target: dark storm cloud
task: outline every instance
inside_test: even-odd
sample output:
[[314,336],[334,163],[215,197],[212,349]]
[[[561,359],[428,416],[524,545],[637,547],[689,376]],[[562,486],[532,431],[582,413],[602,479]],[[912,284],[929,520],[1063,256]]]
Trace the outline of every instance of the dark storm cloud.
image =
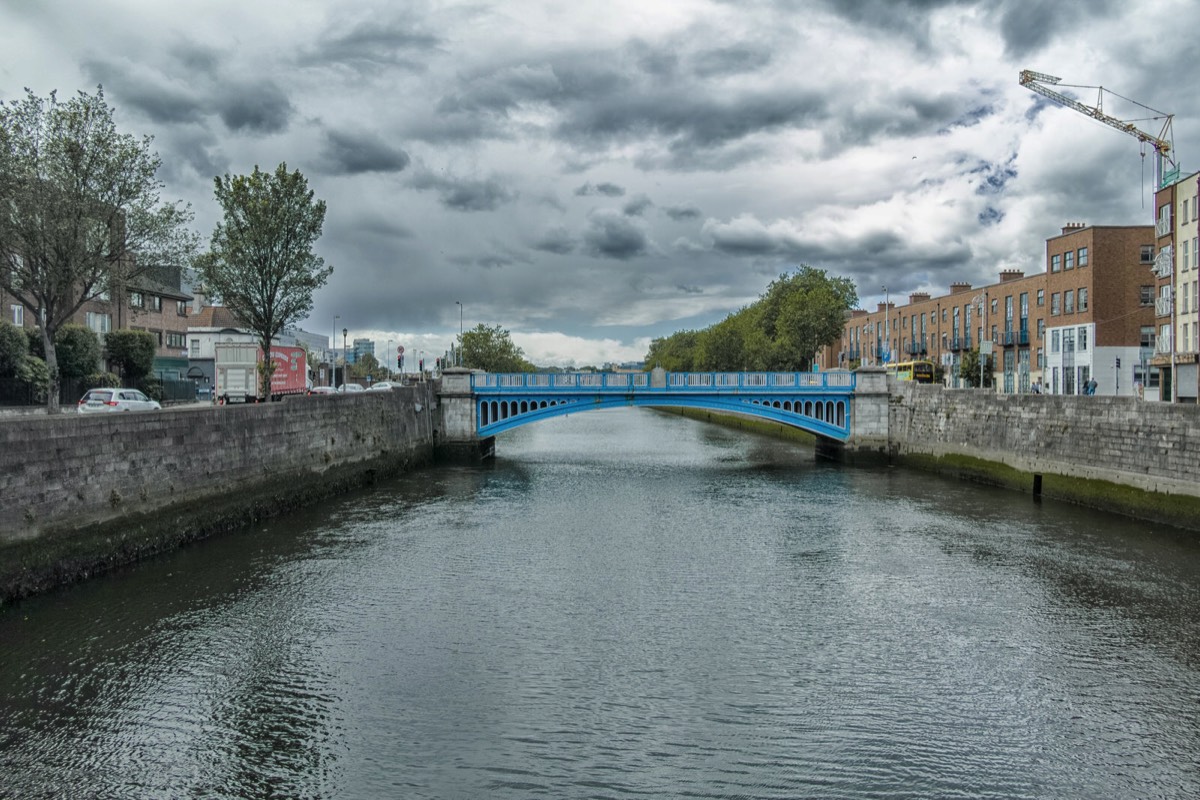
[[701,211],[693,205],[673,205],[664,208],[664,213],[673,220],[679,222],[697,219],[702,216]]
[[621,260],[629,259],[646,253],[648,246],[648,240],[644,231],[632,221],[615,211],[606,209],[594,212],[589,218],[589,225],[583,237],[586,250],[590,255]]
[[285,92],[274,81],[265,80],[255,83],[235,84],[222,87],[218,96],[217,109],[225,125],[232,131],[247,131],[257,133],[277,133],[287,128],[294,109]]
[[613,183],[605,182],[593,185],[589,182],[577,188],[574,193],[577,196],[586,196],[601,195],[609,197],[622,197],[625,193],[625,189]]
[[654,205],[648,196],[640,194],[626,202],[621,211],[627,216],[641,216],[650,208]]
[[1031,54],[1045,47],[1066,29],[1078,27],[1085,22],[1087,18],[1107,16],[1116,4],[1111,0],[1078,0],[1071,2],[1048,0],[1006,0],[997,4],[1000,21],[1000,30],[1005,42],[1006,51],[1010,56],[1021,57]]
[[359,132],[327,131],[324,149],[327,161],[327,169],[334,174],[358,174],[374,172],[400,172],[410,164],[410,158],[406,152],[389,144],[374,134]]
[[106,58],[92,58],[83,61],[80,66],[93,82],[106,86],[106,93],[122,107],[134,109],[153,122],[170,124],[200,121],[204,114],[205,100],[192,86],[166,75],[126,61]]
[[440,203],[448,209],[466,212],[493,211],[516,200],[518,194],[508,186],[506,181],[495,175],[485,179],[461,179],[436,174],[428,170],[423,170],[414,175],[410,185],[419,190],[432,190],[438,193]]
[[691,62],[692,69],[698,77],[706,78],[753,72],[769,64],[772,58],[771,52],[764,47],[748,45],[735,45],[728,47],[701,51],[692,57]]
[[536,250],[562,255],[573,252],[578,244],[567,228],[560,226],[545,231],[531,246]]
[[301,64],[307,66],[345,65],[359,71],[366,71],[389,67],[398,67],[423,72],[428,58],[438,50],[441,40],[436,36],[410,28],[400,23],[365,22],[358,24],[348,31],[323,38],[320,42],[306,49],[298,59]]
[[571,141],[579,142],[640,137],[652,132],[672,140],[681,147],[702,149],[715,147],[759,132],[815,125],[825,119],[828,111],[826,96],[818,92],[786,88],[771,92],[746,92],[722,98],[699,92],[650,91],[638,94],[617,93],[574,106],[567,112],[558,128],[559,135]]

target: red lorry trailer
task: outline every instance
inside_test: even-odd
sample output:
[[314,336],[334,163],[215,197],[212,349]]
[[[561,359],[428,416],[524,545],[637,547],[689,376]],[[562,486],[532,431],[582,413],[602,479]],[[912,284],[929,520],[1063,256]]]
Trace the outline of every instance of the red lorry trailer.
[[[258,367],[262,360],[262,350],[252,343],[218,343],[215,348],[216,358],[216,396],[219,402],[228,403],[253,402],[257,399],[259,382]],[[308,376],[305,351],[302,347],[278,345],[272,345],[271,357],[276,367],[272,376],[270,394],[272,399],[279,399],[286,395],[306,393],[308,386]]]

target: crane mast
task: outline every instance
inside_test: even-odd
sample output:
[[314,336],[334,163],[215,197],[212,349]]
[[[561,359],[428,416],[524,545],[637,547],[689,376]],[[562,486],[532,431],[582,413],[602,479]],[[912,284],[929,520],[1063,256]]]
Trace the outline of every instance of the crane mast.
[[[1115,96],[1132,103],[1156,115],[1151,119],[1163,119],[1163,124],[1160,133],[1156,136],[1141,129],[1131,121],[1122,120],[1105,113],[1103,109],[1103,97],[1106,90],[1099,86],[1085,86],[1061,84],[1058,77],[1029,70],[1022,70],[1019,77],[1021,85],[1058,103],[1099,121],[1136,138],[1144,144],[1150,144],[1156,152],[1156,181],[1159,189],[1178,178],[1179,168],[1175,163],[1171,138],[1173,115],[1160,112],[1111,92]],[[1097,104],[1091,107],[1049,87],[1059,85],[1098,90]]]

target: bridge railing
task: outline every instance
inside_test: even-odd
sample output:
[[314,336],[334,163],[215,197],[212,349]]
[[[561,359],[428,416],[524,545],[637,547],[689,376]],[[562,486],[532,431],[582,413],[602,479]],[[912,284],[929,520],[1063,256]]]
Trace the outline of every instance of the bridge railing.
[[678,391],[689,392],[736,392],[742,390],[765,391],[795,391],[852,392],[856,384],[855,373],[842,371],[825,372],[666,372],[666,386],[651,387],[649,373],[518,373],[506,374],[476,373],[471,376],[472,388],[477,389],[520,392],[572,390],[582,392],[614,393]]

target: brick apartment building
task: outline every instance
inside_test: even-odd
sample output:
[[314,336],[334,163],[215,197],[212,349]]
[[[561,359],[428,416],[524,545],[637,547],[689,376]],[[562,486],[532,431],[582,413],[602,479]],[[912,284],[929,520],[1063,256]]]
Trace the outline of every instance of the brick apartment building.
[[958,376],[963,356],[985,342],[993,343],[993,383],[1001,393],[1029,392],[1036,383],[1046,393],[1078,395],[1091,377],[1098,381],[1097,393],[1129,395],[1152,380],[1149,361],[1154,343],[1154,280],[1149,268],[1154,262],[1154,226],[1089,226],[1071,223],[1046,242],[1044,269],[1030,276],[1019,270],[1001,271],[998,283],[976,288],[965,282],[951,283],[948,295],[910,294],[907,304],[879,303],[875,311],[856,310],[848,317],[840,343],[817,354],[821,369],[883,364],[889,351],[892,361],[928,359],[942,366],[949,386],[965,384]]
[[1152,363],[1162,374],[1160,398],[1167,401],[1195,403],[1200,395],[1200,366],[1197,361],[1200,350],[1200,173],[1193,173],[1162,188],[1156,193],[1156,221],[1155,228],[1157,251],[1155,262],[1155,324],[1156,340]]

